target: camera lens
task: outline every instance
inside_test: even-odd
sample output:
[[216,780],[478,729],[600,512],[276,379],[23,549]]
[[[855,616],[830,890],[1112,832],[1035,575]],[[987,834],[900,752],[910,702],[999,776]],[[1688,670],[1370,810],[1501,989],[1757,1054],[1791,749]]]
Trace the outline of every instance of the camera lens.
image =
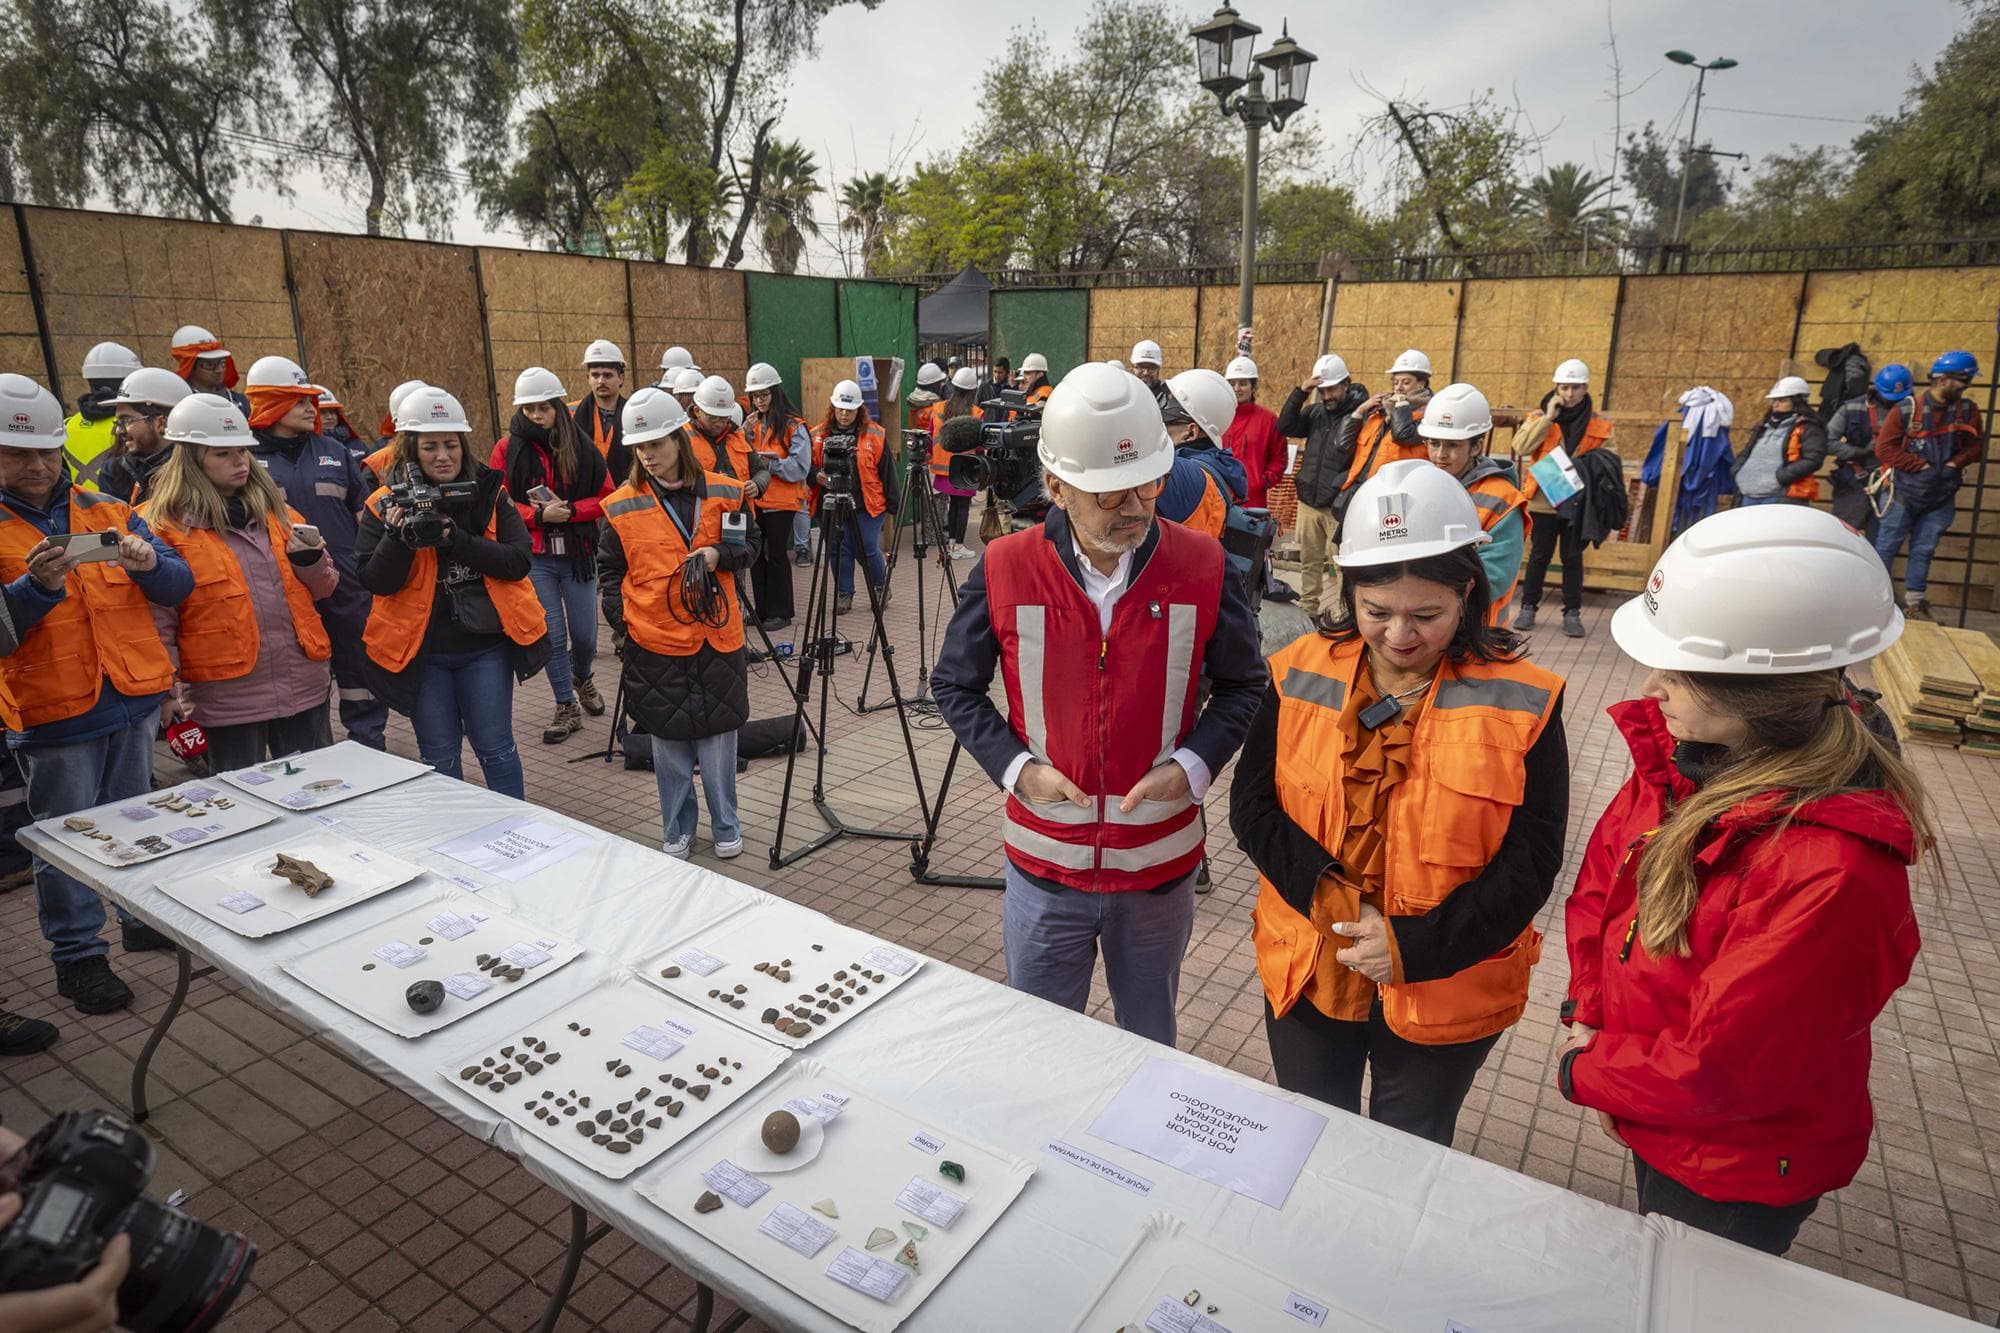
[[204,1333],[219,1322],[246,1283],[256,1257],[256,1246],[240,1234],[221,1231],[142,1196],[113,1224],[112,1233],[123,1230],[130,1236],[132,1254],[130,1270],[118,1293],[119,1325],[133,1333]]

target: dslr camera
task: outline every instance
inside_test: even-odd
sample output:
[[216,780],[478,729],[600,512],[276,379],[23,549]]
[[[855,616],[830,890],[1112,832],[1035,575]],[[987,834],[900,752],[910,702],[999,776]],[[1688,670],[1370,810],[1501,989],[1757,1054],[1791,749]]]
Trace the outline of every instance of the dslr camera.
[[446,545],[449,539],[449,520],[443,509],[450,502],[470,499],[476,494],[477,484],[471,481],[436,483],[428,481],[417,466],[411,465],[406,470],[403,479],[389,488],[389,503],[402,508],[404,519],[400,532],[405,544],[415,549],[437,548]]
[[12,1165],[18,1166],[22,1211],[0,1235],[0,1292],[30,1291],[76,1282],[96,1268],[103,1248],[121,1231],[130,1237],[131,1266],[117,1293],[118,1325],[135,1333],[205,1333],[221,1320],[249,1277],[257,1253],[254,1244],[240,1234],[220,1231],[143,1195],[154,1171],[155,1155],[150,1142],[119,1117],[104,1111],[67,1111],[48,1122],[27,1143]]
[[857,493],[856,464],[858,437],[853,431],[828,434],[823,442],[821,468],[827,479],[823,494],[828,496],[853,498]]

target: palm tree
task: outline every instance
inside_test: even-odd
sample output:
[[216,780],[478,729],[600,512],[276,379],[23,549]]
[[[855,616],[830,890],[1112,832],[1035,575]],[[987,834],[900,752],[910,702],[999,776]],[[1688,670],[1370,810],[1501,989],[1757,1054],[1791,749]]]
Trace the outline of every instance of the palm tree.
[[1625,209],[1604,203],[1615,183],[1611,177],[1598,175],[1575,163],[1560,163],[1530,182],[1521,193],[1518,205],[1520,213],[1533,226],[1542,242],[1551,246],[1604,244],[1614,239],[1622,223]]
[[877,172],[864,176],[851,177],[842,187],[840,197],[842,213],[840,228],[843,233],[858,236],[864,274],[872,275],[885,249],[887,228],[890,221],[897,185],[886,173]]
[[812,214],[813,198],[823,189],[817,177],[818,165],[813,154],[799,141],[775,140],[768,148],[757,207],[761,248],[776,273],[794,274],[803,256],[807,235],[819,236],[822,230]]

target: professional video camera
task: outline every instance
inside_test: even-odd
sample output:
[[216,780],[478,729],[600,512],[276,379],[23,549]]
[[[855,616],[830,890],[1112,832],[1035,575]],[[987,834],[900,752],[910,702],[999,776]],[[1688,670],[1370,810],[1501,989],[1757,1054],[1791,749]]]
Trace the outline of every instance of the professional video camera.
[[143,1196],[155,1168],[154,1150],[146,1138],[118,1117],[104,1111],[69,1111],[45,1124],[0,1175],[18,1174],[22,1211],[0,1235],[0,1292],[31,1291],[76,1282],[94,1270],[107,1243],[120,1232],[130,1235],[130,1268],[117,1293],[119,1326],[135,1333],[204,1333],[220,1321],[248,1279],[257,1254],[254,1244],[240,1234],[221,1231]]
[[823,490],[825,495],[853,497],[857,494],[856,462],[859,438],[853,431],[829,434],[823,441],[821,468],[827,479]]
[[980,404],[983,419],[955,418],[939,428],[938,445],[951,454],[948,470],[949,483],[962,490],[987,492],[986,513],[1027,525],[1041,522],[1049,506],[1042,484],[1038,448],[1041,430],[1040,403],[1029,404],[1020,390],[1000,390]]
[[477,492],[477,483],[469,481],[434,483],[427,480],[417,465],[411,463],[406,469],[403,480],[389,488],[388,502],[402,509],[404,518],[400,531],[404,544],[416,549],[442,547],[449,539],[449,519],[442,509],[447,502],[472,498]]

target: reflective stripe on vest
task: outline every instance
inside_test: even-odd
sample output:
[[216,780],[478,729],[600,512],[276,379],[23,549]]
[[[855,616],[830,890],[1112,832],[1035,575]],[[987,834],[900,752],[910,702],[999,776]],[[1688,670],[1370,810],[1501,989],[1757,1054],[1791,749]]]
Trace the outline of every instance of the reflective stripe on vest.
[[807,482],[784,480],[777,475],[777,467],[790,456],[791,440],[795,432],[805,429],[803,421],[796,417],[787,417],[779,433],[770,431],[762,419],[758,419],[752,447],[766,458],[770,473],[765,491],[753,502],[759,511],[794,512],[804,508],[808,487]]
[[[1379,407],[1362,424],[1357,434],[1356,445],[1344,486],[1351,487],[1375,475],[1390,462],[1428,457],[1428,447],[1421,438],[1414,444],[1402,444],[1395,441],[1390,433],[1388,410]],[[1412,409],[1412,422],[1421,422],[1426,404],[1417,404]]]
[[1440,711],[1474,707],[1486,707],[1538,716],[1547,709],[1554,691],[1521,681],[1502,678],[1475,678],[1461,676],[1442,681],[1435,691],[1431,706]]
[[741,506],[743,489],[728,477],[704,472],[697,489],[695,517],[691,536],[680,527],[679,517],[647,491],[622,486],[605,501],[605,517],[618,538],[626,565],[620,584],[626,637],[637,647],[660,656],[691,657],[705,645],[725,654],[743,647],[744,629],[733,572],[717,572],[727,619],[720,628],[698,623],[686,607],[682,587],[683,572],[692,550],[721,543],[723,515]]
[[[402,672],[416,659],[427,632],[436,595],[437,551],[427,548],[414,551],[410,574],[402,589],[388,596],[374,596],[364,631],[364,646],[370,659],[392,672]],[[482,576],[485,587],[499,617],[505,636],[516,645],[529,646],[547,635],[547,614],[527,579],[511,580]],[[499,505],[512,503],[504,489],[497,494],[494,513],[490,517],[484,534],[488,540],[496,540]],[[365,505],[380,520],[389,495],[386,486],[371,494]],[[381,540],[401,540],[386,528]]]
[[88,422],[79,411],[65,419],[64,453],[73,473],[73,485],[95,491],[103,467],[114,455],[116,418],[108,417]]
[[1338,711],[1342,708],[1346,695],[1346,683],[1337,678],[1308,671],[1301,667],[1292,666],[1288,670],[1280,686],[1280,694],[1287,699],[1293,699]]
[[[0,721],[16,732],[78,716],[94,706],[106,676],[121,694],[139,699],[170,689],[174,669],[158,634],[144,593],[117,561],[79,563],[66,575],[67,593],[27,632],[15,652],[0,659]],[[68,499],[70,533],[127,531],[132,511],[123,503],[105,495],[71,488]],[[0,505],[0,582],[11,582],[27,573],[26,554],[44,539],[39,528]]]
[[[195,589],[178,608],[177,642],[180,678],[195,683],[226,681],[247,675],[257,664],[261,651],[261,633],[247,576],[223,535],[209,528],[188,528],[153,512],[150,505],[140,510],[159,536],[181,553],[195,575]],[[302,522],[297,512],[287,508],[285,519],[275,512],[266,515],[267,536],[296,641],[307,660],[324,661],[331,657],[330,639],[313,601],[287,556],[288,522]]]

